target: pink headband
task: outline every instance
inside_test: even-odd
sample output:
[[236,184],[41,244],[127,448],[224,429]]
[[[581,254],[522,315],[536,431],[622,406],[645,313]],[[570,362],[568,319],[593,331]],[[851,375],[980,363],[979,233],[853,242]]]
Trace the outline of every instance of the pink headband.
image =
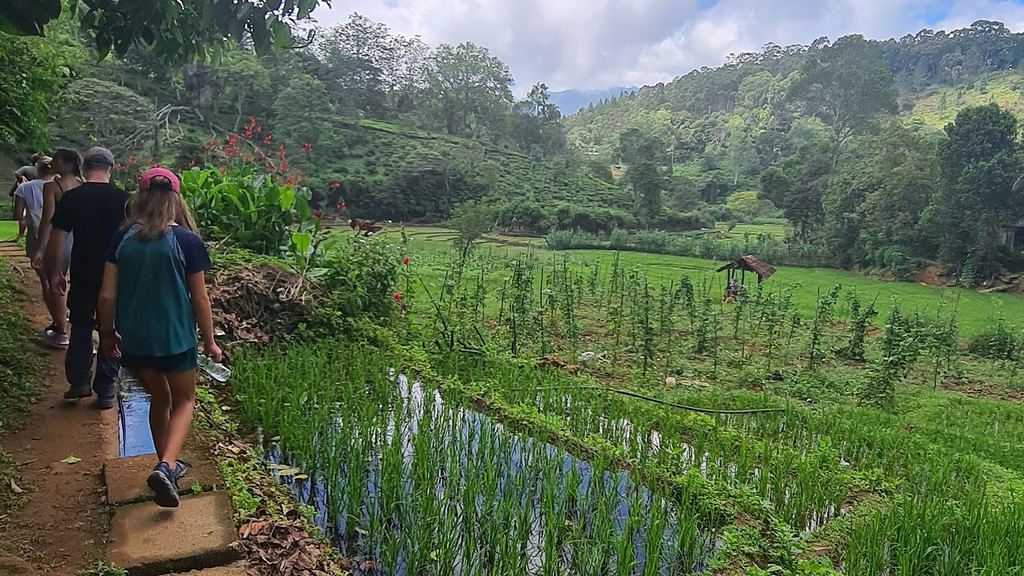
[[140,190],[145,191],[149,189],[151,182],[154,178],[164,178],[170,183],[172,190],[176,193],[180,193],[180,182],[177,176],[171,170],[157,166],[148,169],[141,174],[138,181]]

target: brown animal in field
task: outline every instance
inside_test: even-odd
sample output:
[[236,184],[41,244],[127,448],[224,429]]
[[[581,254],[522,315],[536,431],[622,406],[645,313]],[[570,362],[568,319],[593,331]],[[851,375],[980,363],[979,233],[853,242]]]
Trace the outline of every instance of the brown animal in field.
[[376,221],[359,219],[350,219],[350,227],[359,235],[360,233],[365,236],[371,236],[383,230],[383,226],[378,225]]

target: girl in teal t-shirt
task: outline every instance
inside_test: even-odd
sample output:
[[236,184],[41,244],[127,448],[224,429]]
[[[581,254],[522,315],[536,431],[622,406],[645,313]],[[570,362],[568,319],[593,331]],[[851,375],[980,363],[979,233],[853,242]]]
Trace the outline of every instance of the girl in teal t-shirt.
[[144,172],[139,181],[139,192],[130,204],[126,227],[118,234],[108,254],[98,306],[101,342],[105,352],[121,359],[121,365],[134,371],[151,396],[149,420],[158,461],[147,482],[156,495],[156,503],[163,507],[177,507],[179,502],[177,482],[187,468],[177,459],[190,430],[194,410],[197,360],[196,326],[198,322],[205,354],[219,362],[223,355],[214,338],[211,309],[204,276],[211,263],[205,245],[197,234],[188,208],[180,194],[180,183],[174,172],[157,166]]

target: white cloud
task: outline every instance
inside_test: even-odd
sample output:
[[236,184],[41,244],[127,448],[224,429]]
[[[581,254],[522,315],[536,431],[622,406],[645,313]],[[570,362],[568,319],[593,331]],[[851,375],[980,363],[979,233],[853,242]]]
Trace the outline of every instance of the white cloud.
[[1004,21],[1012,30],[1024,29],[1024,4],[1019,0],[720,0],[716,3],[693,0],[382,0],[334,0],[335,7],[315,13],[324,25],[343,22],[349,13],[357,11],[405,35],[418,35],[431,44],[470,41],[487,47],[510,66],[522,92],[533,82],[546,81],[553,89],[596,88],[626,84],[640,85],[669,80],[698,67],[720,65],[729,53],[756,50],[770,41],[780,45],[809,43],[819,36],[834,38],[853,32],[876,38],[898,37],[927,27],[942,28],[960,27],[982,18]]

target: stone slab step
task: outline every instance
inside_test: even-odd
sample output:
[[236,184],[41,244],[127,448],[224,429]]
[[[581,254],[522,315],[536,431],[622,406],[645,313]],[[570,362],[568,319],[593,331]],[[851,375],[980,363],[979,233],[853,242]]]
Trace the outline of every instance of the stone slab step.
[[224,566],[241,559],[242,554],[236,543],[237,532],[233,521],[230,496],[228,492],[221,491],[184,497],[178,509],[164,509],[147,502],[124,506],[116,509],[111,522],[110,540],[107,551],[107,560],[128,571],[129,576],[154,576]]
[[[118,506],[152,500],[153,495],[145,483],[156,462],[156,455],[144,455],[132,457],[107,459],[104,466],[104,476],[107,489],[107,503]],[[203,451],[187,443],[180,458],[192,465],[187,474],[179,483],[179,487],[183,494],[192,492],[193,485],[198,484],[204,492],[209,491],[222,484],[216,466]]]

